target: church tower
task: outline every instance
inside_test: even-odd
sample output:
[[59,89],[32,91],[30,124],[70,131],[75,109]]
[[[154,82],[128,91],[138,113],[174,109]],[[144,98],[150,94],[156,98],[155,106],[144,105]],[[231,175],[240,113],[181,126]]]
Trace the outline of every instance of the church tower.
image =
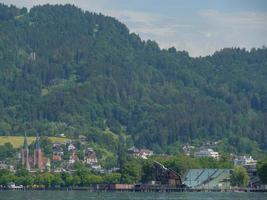
[[35,143],[34,156],[34,168],[41,169],[39,170],[43,169],[43,160],[42,151],[40,145],[40,139],[38,135],[37,135]]
[[29,159],[29,155],[28,143],[26,135],[25,133],[24,139],[24,143],[22,148],[21,149],[22,166],[26,168],[29,172],[30,168]]

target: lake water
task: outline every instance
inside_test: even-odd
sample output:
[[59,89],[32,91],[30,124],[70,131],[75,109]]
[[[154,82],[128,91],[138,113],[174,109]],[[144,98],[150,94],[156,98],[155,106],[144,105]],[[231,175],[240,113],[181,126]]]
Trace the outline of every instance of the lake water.
[[267,193],[223,193],[225,192],[219,193],[207,193],[209,192],[203,193],[202,192],[196,193],[154,193],[132,193],[134,192],[129,193],[125,192],[104,192],[96,193],[81,191],[72,191],[68,192],[64,191],[65,192],[59,191],[0,191],[0,200],[263,200],[267,199]]

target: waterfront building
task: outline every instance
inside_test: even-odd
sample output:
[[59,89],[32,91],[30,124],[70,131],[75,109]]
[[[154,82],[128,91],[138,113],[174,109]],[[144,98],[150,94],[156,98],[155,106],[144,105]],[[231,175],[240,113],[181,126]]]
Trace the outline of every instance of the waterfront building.
[[229,189],[230,187],[230,181],[231,169],[190,169],[186,174],[184,178],[183,182],[187,187],[197,189]]

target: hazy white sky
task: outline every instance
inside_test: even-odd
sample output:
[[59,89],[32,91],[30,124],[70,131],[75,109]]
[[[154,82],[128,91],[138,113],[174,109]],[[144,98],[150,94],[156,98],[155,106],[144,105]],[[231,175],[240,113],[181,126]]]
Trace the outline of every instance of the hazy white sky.
[[174,46],[179,50],[185,50],[189,52],[191,56],[195,56],[211,54],[215,51],[225,47],[245,47],[249,49],[253,47],[260,47],[267,44],[267,0],[77,0],[73,1],[69,0],[0,0],[0,2],[7,4],[13,4],[19,7],[25,6],[29,8],[34,5],[50,3],[51,4],[61,4],[70,3],[89,11],[100,12],[106,15],[113,16],[127,25],[131,32],[135,32],[139,34],[142,39],[149,39],[156,40],[162,48],[166,48]]

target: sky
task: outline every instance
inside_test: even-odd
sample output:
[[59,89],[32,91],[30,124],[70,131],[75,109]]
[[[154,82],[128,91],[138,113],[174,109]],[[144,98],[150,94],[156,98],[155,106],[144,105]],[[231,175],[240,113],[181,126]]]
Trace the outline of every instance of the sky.
[[204,56],[213,54],[216,51],[226,47],[238,47],[250,49],[254,47],[258,47],[267,46],[267,0],[74,0],[0,0],[2,3],[15,5],[19,7],[26,7],[30,8],[35,5],[46,4],[64,4],[68,3],[73,4],[85,10],[104,14],[116,18],[127,25],[130,31],[139,34],[141,38],[145,40],[149,39],[157,41],[161,48],[168,48],[173,46],[179,50],[187,50],[191,56]]

